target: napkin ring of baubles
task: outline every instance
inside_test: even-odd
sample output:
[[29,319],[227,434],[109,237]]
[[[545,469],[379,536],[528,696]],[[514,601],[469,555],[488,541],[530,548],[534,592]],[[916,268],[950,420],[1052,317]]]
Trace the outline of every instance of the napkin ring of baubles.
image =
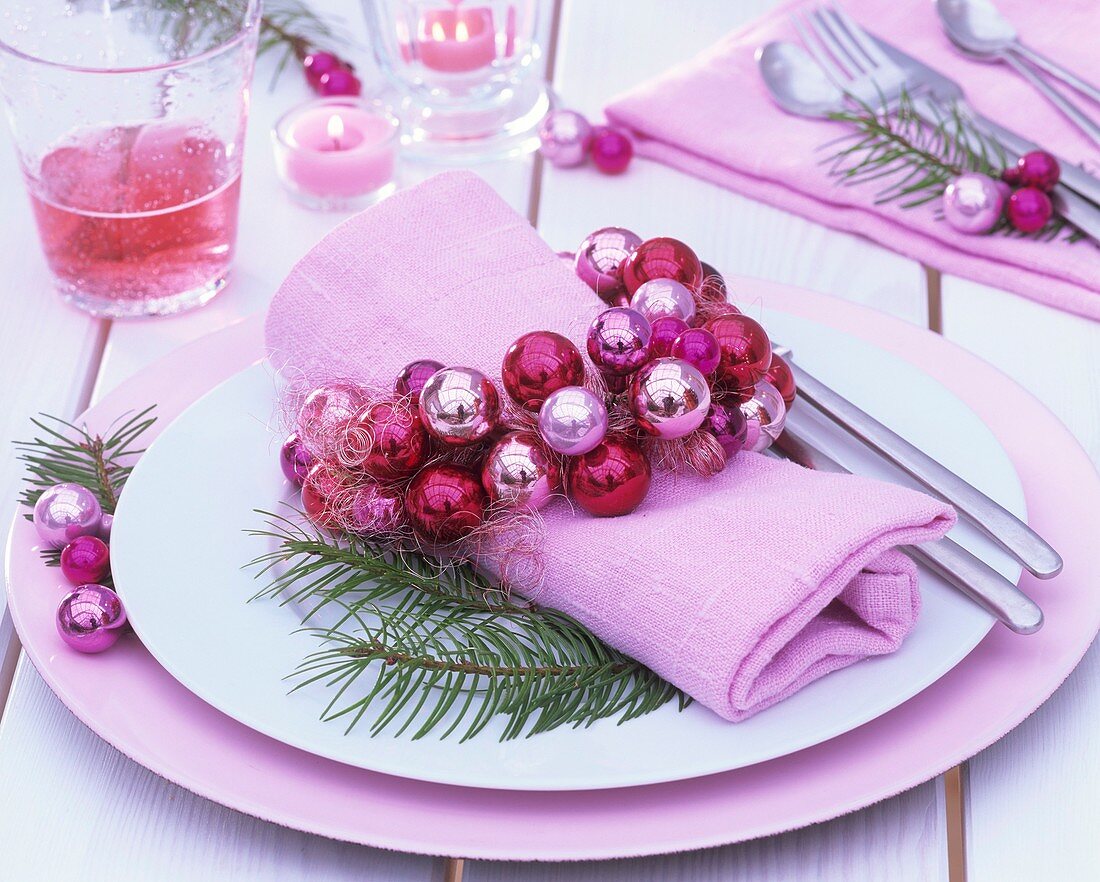
[[[741,451],[763,451],[780,433],[796,390],[789,366],[775,354],[764,327],[728,302],[725,281],[684,243],[667,237],[645,240],[623,228],[605,228],[590,234],[570,258],[578,274],[608,306],[588,327],[584,353],[562,334],[537,329],[515,340],[503,355],[499,382],[474,368],[421,359],[407,364],[390,389],[381,390],[342,380],[289,390],[285,403],[292,431],[280,450],[283,473],[302,490],[303,513],[317,527],[380,541],[435,547],[466,543],[460,550],[480,553],[484,536],[499,553],[501,538],[556,496],[564,496],[589,515],[609,517],[631,513],[645,499],[653,472],[686,469],[712,476]],[[538,539],[519,529],[528,550],[537,555]]]

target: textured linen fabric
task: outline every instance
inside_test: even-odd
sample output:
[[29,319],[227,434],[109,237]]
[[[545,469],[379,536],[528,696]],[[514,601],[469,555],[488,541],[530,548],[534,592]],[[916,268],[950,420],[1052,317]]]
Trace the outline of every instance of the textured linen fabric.
[[[937,217],[939,200],[921,208],[902,209],[897,202],[873,205],[881,182],[846,187],[829,176],[822,162],[830,153],[824,146],[844,134],[836,122],[805,119],[784,113],[770,99],[754,62],[755,49],[771,40],[799,41],[787,18],[802,2],[784,4],[750,26],[732,32],[703,53],[613,101],[605,110],[610,120],[633,131],[639,154],[834,228],[854,232],[944,272],[973,279],[1094,319],[1100,318],[1100,250],[1089,242],[1047,242],[1003,236],[966,236]],[[1005,66],[970,61],[951,48],[930,0],[845,0],[844,9],[864,27],[962,84],[969,102],[981,113],[1043,145],[1047,149],[1096,173],[1100,165],[1100,151],[1027,83]],[[1094,48],[1100,19],[1096,0],[1064,0],[1056,4],[1017,0],[998,0],[998,5],[1027,43],[1095,82],[1100,80],[1100,57]],[[1091,111],[1087,98],[1071,95],[1087,111]]]
[[[920,604],[915,567],[893,546],[938,539],[955,518],[951,508],[917,492],[866,479],[817,473],[755,454],[740,454],[716,477],[656,474],[649,496],[637,511],[621,518],[595,519],[558,502],[545,509],[545,573],[538,600],[574,615],[610,644],[637,658],[728,720],[742,719],[785,697],[819,676],[865,657],[894,651],[914,624]],[[506,346],[527,330],[555,330],[579,341],[601,304],[571,270],[482,180],[454,171],[397,195],[340,225],[298,264],[280,288],[267,316],[266,337],[271,361],[289,377],[348,377],[388,385],[404,364],[419,357],[470,365],[496,376]]]

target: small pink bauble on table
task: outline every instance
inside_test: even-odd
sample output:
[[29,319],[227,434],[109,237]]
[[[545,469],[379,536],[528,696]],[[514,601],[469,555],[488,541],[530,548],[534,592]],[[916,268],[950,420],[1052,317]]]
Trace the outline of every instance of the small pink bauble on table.
[[696,311],[694,295],[682,284],[673,279],[662,278],[649,280],[637,288],[631,298],[630,307],[638,311],[651,322],[664,316],[672,316],[680,319],[690,325],[694,319]]
[[663,440],[671,440],[686,436],[701,426],[708,414],[711,402],[711,392],[705,377],[695,366],[679,358],[658,358],[648,363],[635,374],[630,389],[630,407],[637,423],[645,432]]
[[635,249],[623,264],[622,273],[624,284],[631,295],[643,284],[653,279],[672,279],[679,282],[691,291],[696,291],[703,279],[702,265],[694,250],[680,240],[668,237],[658,237],[645,241]]
[[78,585],[100,582],[110,574],[110,563],[109,548],[106,542],[95,536],[87,535],[78,537],[71,542],[62,550],[60,558],[60,567],[64,576],[71,584]]
[[974,172],[959,175],[945,188],[942,199],[942,207],[945,219],[954,230],[969,234],[982,234],[991,231],[1001,217],[1005,201],[996,181],[986,175]]
[[481,524],[484,517],[487,497],[479,476],[469,469],[446,463],[437,463],[426,466],[411,481],[405,493],[404,503],[406,516],[413,529],[422,538],[433,543],[449,543],[464,537]]
[[411,362],[404,367],[395,379],[394,386],[394,391],[397,395],[410,397],[414,403],[418,402],[421,390],[431,376],[445,367],[442,363],[429,359],[422,359]]
[[95,535],[99,532],[103,513],[96,496],[88,489],[78,484],[66,482],[58,484],[46,489],[40,496],[33,509],[32,520],[40,539],[51,548],[60,549],[80,536]]
[[614,307],[601,312],[589,327],[586,340],[587,353],[597,368],[608,374],[621,377],[632,373],[649,360],[649,348],[652,332],[651,324],[642,314],[632,308]]
[[627,293],[622,280],[622,264],[630,254],[642,241],[641,237],[629,230],[618,227],[605,227],[590,233],[582,242],[575,254],[574,261],[575,273],[605,302],[612,306],[617,295]]
[[539,411],[538,426],[541,437],[551,449],[568,456],[576,456],[587,452],[603,441],[608,429],[608,411],[600,398],[586,388],[579,386],[570,386],[556,391],[547,398]]
[[314,461],[314,457],[302,442],[297,432],[290,434],[280,449],[280,466],[285,478],[295,486],[300,487]]
[[481,473],[482,483],[491,501],[501,503],[513,508],[526,507],[534,510],[542,507],[560,487],[561,476],[558,460],[548,454],[539,435],[533,432],[520,431],[507,434],[495,443],[485,458]]
[[1033,187],[1023,187],[1012,193],[1008,200],[1005,213],[1013,227],[1024,233],[1032,233],[1041,230],[1050,220],[1053,215],[1053,205],[1049,196],[1040,189]]
[[500,403],[496,388],[484,374],[474,368],[464,367],[449,367],[441,370],[432,376],[422,389],[419,401],[420,417],[429,434],[450,446],[464,446],[482,441],[497,427],[500,413]]
[[721,349],[721,359],[715,374],[716,381],[731,390],[752,389],[765,375],[771,363],[772,356],[771,343],[765,330],[758,322],[742,314],[720,316],[710,320],[705,326],[716,338]]
[[553,110],[547,114],[538,127],[538,134],[540,141],[539,153],[550,163],[559,167],[572,167],[582,164],[586,157],[592,138],[592,127],[584,116],[576,111],[566,110]]
[[1060,181],[1060,165],[1056,157],[1045,151],[1037,150],[1026,153],[1019,158],[1015,170],[1014,183],[1021,187],[1034,187],[1048,192]]
[[662,316],[651,322],[652,330],[649,349],[649,354],[651,358],[670,356],[675,340],[690,327],[683,319],[673,316]]
[[630,163],[633,155],[633,144],[629,136],[623,131],[607,126],[598,126],[593,130],[589,150],[594,163],[600,172],[611,175],[619,174],[626,170]]
[[96,653],[104,651],[114,645],[121,635],[127,619],[121,599],[111,588],[98,584],[87,584],[79,587],[61,600],[56,613],[56,627],[61,638],[71,648],[84,653]]
[[586,454],[571,459],[567,462],[565,481],[569,496],[578,506],[591,515],[602,517],[614,517],[628,514],[639,506],[647,494],[651,480],[651,466],[644,452],[637,443],[622,435],[612,435]]
[[580,352],[572,342],[560,334],[548,331],[534,331],[523,335],[507,349],[502,364],[502,383],[509,397],[518,405],[528,411],[537,412],[549,395],[558,389],[581,384],[584,378],[584,363]]
[[708,376],[716,370],[721,361],[722,352],[717,340],[712,333],[704,328],[689,328],[678,336],[672,347],[671,355],[677,358],[685,360],[695,366],[703,375]]

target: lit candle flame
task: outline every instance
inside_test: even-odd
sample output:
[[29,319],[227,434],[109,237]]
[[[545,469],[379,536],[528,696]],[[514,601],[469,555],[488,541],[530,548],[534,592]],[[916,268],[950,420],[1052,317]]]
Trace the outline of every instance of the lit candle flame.
[[446,38],[446,34],[441,22],[436,21],[432,23],[432,37],[435,42],[443,42]]
[[465,21],[459,20],[456,25],[455,32],[455,37],[457,42],[465,42],[469,40],[469,32],[468,27]]
[[345,131],[345,127],[341,117],[337,113],[329,118],[327,125],[327,134],[332,140],[336,149],[339,150],[341,146],[340,142],[344,135]]

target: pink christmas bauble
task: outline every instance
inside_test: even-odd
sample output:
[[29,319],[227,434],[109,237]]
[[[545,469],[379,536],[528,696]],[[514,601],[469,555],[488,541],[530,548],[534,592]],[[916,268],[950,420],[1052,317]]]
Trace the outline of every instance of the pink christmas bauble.
[[658,358],[648,363],[636,373],[632,381],[629,397],[630,408],[639,426],[649,434],[665,440],[684,437],[699,427],[707,417],[711,401],[711,392],[705,377],[695,366],[679,358]]
[[70,583],[77,585],[100,582],[110,574],[109,546],[98,537],[87,535],[78,537],[71,542],[61,551],[60,566],[63,574]]
[[981,234],[989,232],[999,221],[1003,210],[1003,196],[997,182],[988,176],[980,173],[965,173],[957,177],[945,188],[942,199],[942,206],[945,219],[953,229],[968,234]]
[[414,403],[418,401],[421,390],[431,376],[445,366],[441,362],[429,359],[423,359],[411,362],[404,367],[395,379],[394,386],[394,392],[400,396],[409,396]]
[[671,356],[674,342],[689,327],[687,323],[681,319],[674,316],[663,316],[651,322],[652,331],[649,349],[650,358]]
[[537,509],[543,506],[560,487],[561,476],[558,460],[547,452],[539,435],[533,432],[513,432],[504,436],[493,445],[486,457],[481,473],[482,483],[490,499],[512,507],[526,507]]
[[794,402],[797,391],[795,380],[792,372],[786,361],[780,356],[773,353],[771,364],[764,378],[778,389],[788,409]]
[[1060,180],[1060,166],[1057,158],[1048,152],[1040,150],[1027,152],[1019,158],[1016,166],[1017,172],[1015,183],[1022,187],[1034,187],[1049,192]]
[[642,241],[638,235],[629,230],[618,227],[605,227],[590,233],[582,242],[574,255],[574,266],[577,276],[583,281],[606,303],[613,306],[618,296],[626,293],[622,278],[622,264],[630,254]]
[[745,418],[747,427],[745,449],[757,452],[765,451],[782,433],[786,417],[786,407],[779,391],[769,381],[763,380],[756,384],[751,397],[741,401],[740,410]]
[[371,537],[387,536],[399,530],[404,523],[404,507],[403,496],[399,490],[372,482],[359,484],[349,492],[342,525],[347,531],[355,535]]
[[722,352],[717,340],[712,333],[704,328],[689,328],[680,334],[674,343],[671,352],[673,357],[685,360],[695,366],[704,376],[708,376],[716,370],[721,360]]
[[359,387],[346,383],[332,383],[319,386],[310,392],[303,403],[297,419],[297,433],[301,444],[316,457],[328,456],[342,443],[347,428],[364,404],[364,395]]
[[538,411],[549,394],[563,387],[580,384],[584,377],[584,363],[580,352],[574,344],[562,335],[548,331],[535,331],[523,335],[510,346],[504,357],[502,365],[502,383],[509,396],[519,406],[530,411]]
[[633,156],[633,144],[629,136],[621,130],[604,126],[598,126],[593,130],[589,150],[594,163],[600,172],[611,175],[619,174],[626,170]]
[[353,453],[347,464],[376,480],[392,480],[408,476],[424,464],[429,454],[429,440],[418,411],[407,398],[391,402],[383,401],[367,406],[348,433]]
[[426,466],[411,481],[405,493],[405,512],[411,526],[420,537],[430,542],[447,543],[460,539],[478,527],[483,520],[487,497],[478,475],[469,469],[446,463],[437,463]]
[[51,548],[60,549],[81,535],[97,535],[100,528],[103,512],[100,504],[94,494],[82,485],[67,482],[57,484],[45,490],[39,497],[33,509],[32,521],[41,540]]
[[686,244],[676,239],[665,237],[660,237],[647,240],[635,248],[623,264],[622,271],[624,285],[631,295],[643,284],[651,279],[668,278],[679,282],[693,292],[699,287],[703,276],[702,266],[696,253]]
[[651,322],[665,316],[672,316],[680,319],[690,325],[694,320],[696,309],[694,296],[684,285],[672,279],[654,279],[644,283],[636,289],[630,300],[630,307],[638,311]]
[[539,433],[548,446],[559,453],[569,456],[580,455],[592,449],[604,439],[608,428],[608,414],[605,404],[593,393],[582,386],[570,386],[556,391],[549,396],[540,409],[538,421]]
[[1038,232],[1049,222],[1053,214],[1053,205],[1049,196],[1040,189],[1032,187],[1024,187],[1013,192],[1008,201],[1005,211],[1006,216],[1015,229],[1025,233]]
[[583,510],[595,516],[610,517],[625,515],[637,508],[645,498],[651,482],[651,466],[644,452],[637,443],[624,436],[616,435],[607,438],[591,451],[569,460],[566,467],[566,487],[570,498]]
[[613,307],[602,312],[594,319],[587,333],[586,346],[589,357],[600,370],[610,375],[623,376],[632,373],[649,359],[649,347],[652,331],[650,323],[642,314],[631,308]]
[[751,389],[764,377],[771,363],[772,354],[770,341],[765,330],[758,322],[742,314],[720,316],[710,320],[705,327],[715,336],[721,349],[721,359],[715,374],[716,381],[731,390]]
[[538,134],[540,142],[539,153],[552,164],[559,167],[570,167],[583,164],[592,139],[592,127],[582,114],[569,110],[554,110],[547,114],[538,127]]
[[301,486],[310,467],[315,459],[302,442],[298,434],[295,432],[290,434],[281,447],[280,454],[280,466],[285,478],[297,487]]
[[714,400],[703,427],[717,438],[728,458],[744,449],[746,442],[748,429],[746,420],[740,408],[740,401],[728,398]]
[[109,648],[117,642],[127,622],[126,614],[120,598],[111,588],[98,584],[85,584],[65,596],[57,607],[55,623],[60,637],[71,648],[84,653],[99,653]]
[[344,470],[326,462],[318,462],[311,467],[303,483],[301,496],[304,513],[311,523],[322,529],[332,529],[337,528],[344,515],[351,478]]
[[429,434],[449,446],[464,446],[483,441],[497,426],[500,412],[499,396],[493,383],[480,371],[467,367],[449,367],[441,370],[432,376],[422,389],[419,401],[420,417]]

